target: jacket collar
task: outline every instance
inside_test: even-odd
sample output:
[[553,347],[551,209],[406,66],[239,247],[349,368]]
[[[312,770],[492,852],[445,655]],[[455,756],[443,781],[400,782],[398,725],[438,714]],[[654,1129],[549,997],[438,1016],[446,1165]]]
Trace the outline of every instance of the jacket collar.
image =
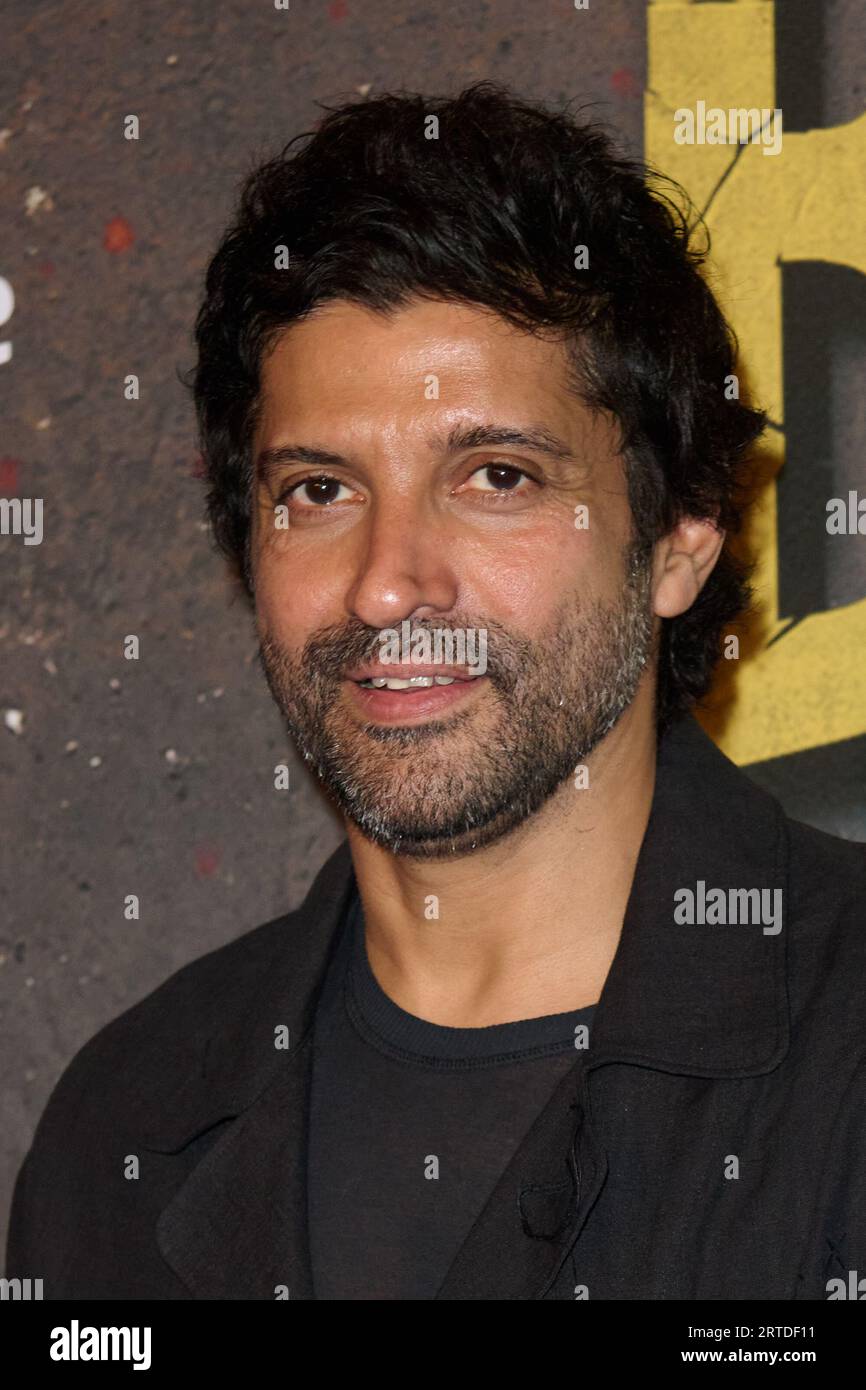
[[[720,1078],[759,1075],[776,1067],[789,1048],[789,1019],[787,992],[788,832],[782,807],[724,756],[692,716],[685,717],[661,740],[651,813],[636,867],[619,943],[593,1021],[591,1069],[611,1060],[628,1061],[670,1072]],[[781,895],[782,926],[776,934],[765,933],[761,924],[675,924],[675,892],[685,888],[697,893],[699,880],[709,890],[757,889]]]
[[[587,1074],[615,1060],[699,1077],[756,1076],[775,1067],[787,1051],[789,1036],[785,964],[788,911],[779,935],[765,935],[760,925],[674,925],[674,892],[703,880],[709,888],[781,889],[787,911],[787,837],[781,808],[721,754],[691,715],[669,730],[660,744],[655,791],[619,944],[594,1017],[592,1055],[564,1078],[506,1170],[452,1265],[438,1298],[537,1297],[550,1285],[603,1185],[607,1169],[603,1148],[592,1140]],[[163,1153],[178,1152],[221,1121],[230,1121],[158,1219],[157,1240],[163,1255],[197,1298],[273,1298],[276,1285],[287,1285],[290,1298],[311,1298],[305,1174],[312,1028],[318,998],[341,922],[356,889],[347,841],[324,864],[299,912],[257,929],[258,948],[243,955],[248,964],[225,983],[226,966],[214,968],[215,989],[226,992],[207,1036],[194,1038],[169,1095],[160,1087],[159,1112],[142,1116],[142,1146]],[[274,1047],[274,1028],[283,1023],[291,1030],[288,1051]]]

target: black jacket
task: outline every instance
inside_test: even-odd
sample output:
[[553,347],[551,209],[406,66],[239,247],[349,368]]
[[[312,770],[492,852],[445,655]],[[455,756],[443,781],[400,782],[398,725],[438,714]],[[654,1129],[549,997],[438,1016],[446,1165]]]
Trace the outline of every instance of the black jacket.
[[[662,740],[653,805],[618,948],[595,1015],[590,1040],[515,1154],[457,1254],[438,1299],[827,1299],[839,1280],[866,1276],[866,936],[866,850],[786,819],[778,804],[726,759],[689,716]],[[306,1220],[305,1151],[314,1006],[335,934],[355,884],[346,842],[325,864],[301,907],[192,963],[96,1035],[74,1058],[53,1092],[15,1186],[6,1276],[43,1278],[45,1298],[272,1299],[286,1285],[291,1299],[312,1299]],[[759,924],[677,925],[674,894],[701,881],[710,888],[783,890],[783,929],[772,935]],[[289,1050],[274,1046],[280,1024],[289,1027]]]

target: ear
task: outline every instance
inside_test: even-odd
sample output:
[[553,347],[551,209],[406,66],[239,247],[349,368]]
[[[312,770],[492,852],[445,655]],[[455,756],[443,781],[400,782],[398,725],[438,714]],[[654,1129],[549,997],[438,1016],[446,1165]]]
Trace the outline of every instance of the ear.
[[712,519],[683,518],[655,547],[653,566],[654,613],[661,618],[673,618],[684,612],[692,605],[710,574],[717,561],[725,540],[725,532],[718,529]]

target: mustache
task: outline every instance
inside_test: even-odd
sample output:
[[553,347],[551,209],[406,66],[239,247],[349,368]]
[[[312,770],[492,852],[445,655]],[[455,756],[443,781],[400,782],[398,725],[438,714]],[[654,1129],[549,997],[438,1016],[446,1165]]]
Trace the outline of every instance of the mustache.
[[[346,670],[377,660],[381,652],[384,628],[372,628],[359,620],[351,619],[344,623],[332,624],[311,635],[305,643],[297,662],[305,674],[328,686],[335,687],[344,680]],[[516,686],[521,673],[534,658],[535,648],[531,640],[511,633],[500,624],[490,620],[480,623],[452,619],[445,622],[441,619],[419,620],[411,624],[410,639],[418,632],[434,633],[438,630],[485,630],[487,634],[485,675],[506,694]],[[265,668],[284,657],[281,649],[269,635],[260,642],[259,657]]]

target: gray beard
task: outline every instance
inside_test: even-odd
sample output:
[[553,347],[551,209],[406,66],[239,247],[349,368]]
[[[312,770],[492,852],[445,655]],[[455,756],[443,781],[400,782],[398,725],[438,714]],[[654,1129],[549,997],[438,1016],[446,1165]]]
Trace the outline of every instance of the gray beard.
[[[299,657],[290,656],[268,634],[261,638],[259,654],[268,685],[299,751],[337,805],[368,839],[395,854],[422,860],[460,856],[496,842],[536,813],[612,729],[634,697],[642,673],[653,652],[650,554],[634,545],[627,550],[622,602],[617,605],[595,604],[584,612],[573,597],[561,606],[550,634],[536,641],[507,632],[501,625],[448,617],[447,627],[487,627],[487,692],[473,707],[418,726],[361,725],[338,700],[344,671],[378,656],[380,631],[352,621],[322,630],[307,641]],[[441,619],[412,623],[412,631],[446,625]]]

